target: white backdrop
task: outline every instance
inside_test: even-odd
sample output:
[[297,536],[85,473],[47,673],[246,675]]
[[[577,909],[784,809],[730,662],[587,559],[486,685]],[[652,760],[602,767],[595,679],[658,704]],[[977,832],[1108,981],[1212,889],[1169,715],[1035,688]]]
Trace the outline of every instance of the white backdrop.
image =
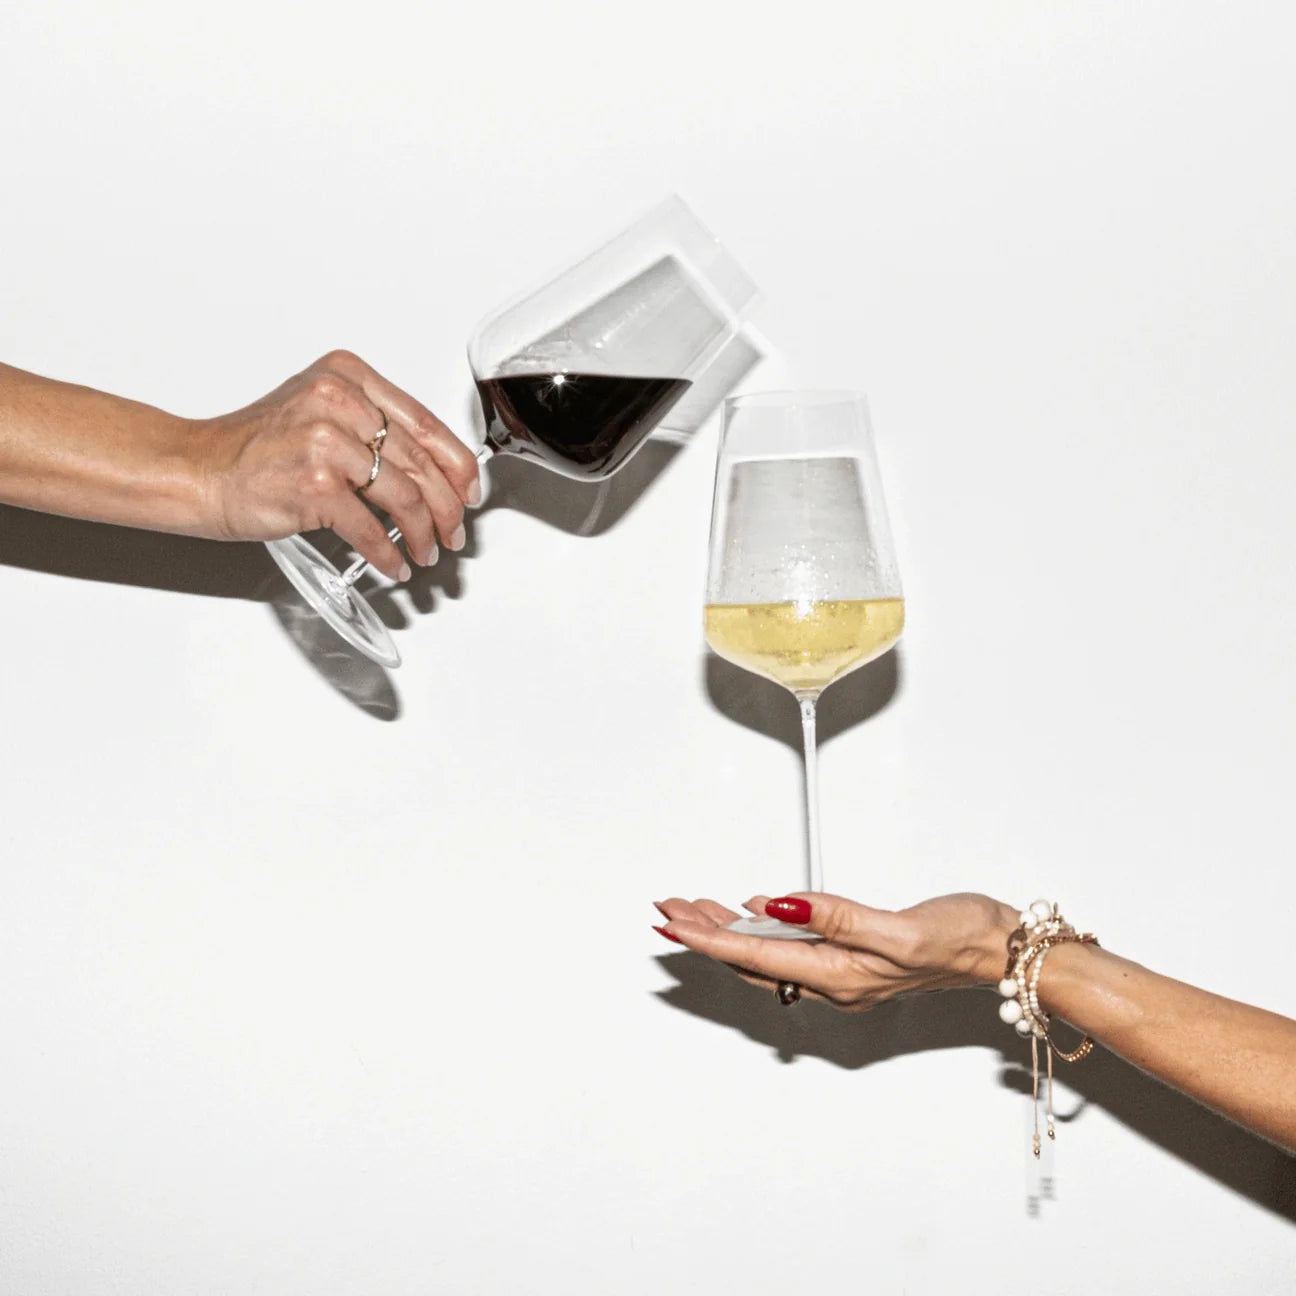
[[[211,8],[104,0],[5,0],[0,23],[0,358],[199,416],[245,404],[334,345],[352,348],[472,436],[466,333],[485,310],[673,190],[682,194],[761,283],[768,359],[746,385],[857,386],[869,392],[910,607],[902,649],[826,696],[822,769],[827,873],[834,888],[888,906],[967,887],[1023,903],[1050,894],[1110,947],[1188,980],[1296,1014],[1290,940],[1296,668],[1291,657],[1296,296],[1296,25],[1277,4],[592,4],[227,3]],[[0,1290],[16,1294],[686,1292],[998,1292],[1038,1275],[1053,1293],[1279,1291],[1296,1261],[1296,1164],[1103,1054],[1068,1073],[1052,1200],[1032,1220],[1021,1050],[986,994],[923,998],[855,1018],[774,1002],[654,936],[652,898],[790,889],[802,876],[795,710],[784,694],[706,660],[700,617],[715,421],[675,456],[653,446],[618,485],[596,535],[579,535],[588,497],[533,475],[500,473],[465,550],[389,602],[406,665],[389,677],[286,635],[265,553],[1,512]]]

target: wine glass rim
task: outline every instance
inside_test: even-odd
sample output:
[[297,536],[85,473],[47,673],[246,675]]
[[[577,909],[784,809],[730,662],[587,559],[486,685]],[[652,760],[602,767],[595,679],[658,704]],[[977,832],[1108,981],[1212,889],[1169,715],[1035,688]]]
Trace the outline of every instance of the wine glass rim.
[[[625,226],[603,238],[599,244],[498,303],[493,309],[479,318],[468,337],[466,349],[469,365],[476,379],[484,376],[477,361],[487,333],[505,316],[549,292],[600,259],[613,257],[617,248],[632,247],[637,236],[645,240],[643,248],[650,249],[655,260],[664,254],[674,258],[684,256],[692,271],[726,319],[725,334],[736,333],[762,295],[757,285],[678,191],[669,191]],[[723,273],[711,267],[702,273],[697,262],[687,256],[694,243],[723,268]],[[682,223],[682,229],[661,225],[666,243],[659,247],[651,241],[654,224],[673,218]],[[642,255],[626,260],[627,267],[641,265]],[[731,284],[723,293],[717,285],[726,277]]]
[[797,389],[789,388],[743,393],[725,399],[726,410],[735,410],[747,407],[798,407],[846,404],[867,404],[866,394],[858,390],[844,389]]

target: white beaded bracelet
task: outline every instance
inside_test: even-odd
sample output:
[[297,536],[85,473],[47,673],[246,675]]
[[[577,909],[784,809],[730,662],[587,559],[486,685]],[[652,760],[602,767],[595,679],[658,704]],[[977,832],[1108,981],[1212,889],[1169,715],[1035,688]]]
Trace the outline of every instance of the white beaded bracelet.
[[1055,1138],[1053,1114],[1053,1058],[1055,1054],[1066,1062],[1080,1061],[1093,1049],[1094,1041],[1087,1034],[1076,1049],[1067,1052],[1057,1047],[1049,1034],[1050,1017],[1040,1006],[1038,991],[1044,961],[1050,949],[1062,943],[1098,944],[1096,937],[1089,933],[1080,934],[1061,915],[1057,904],[1040,899],[1020,914],[1020,924],[1008,938],[1008,958],[1004,977],[997,987],[1003,1000],[998,1013],[1005,1023],[1013,1025],[1018,1035],[1031,1038],[1034,1116],[1033,1154],[1038,1158],[1041,1150],[1039,1127],[1039,1072],[1038,1051],[1041,1040],[1046,1048],[1048,1088],[1047,1109],[1047,1132],[1050,1140]]

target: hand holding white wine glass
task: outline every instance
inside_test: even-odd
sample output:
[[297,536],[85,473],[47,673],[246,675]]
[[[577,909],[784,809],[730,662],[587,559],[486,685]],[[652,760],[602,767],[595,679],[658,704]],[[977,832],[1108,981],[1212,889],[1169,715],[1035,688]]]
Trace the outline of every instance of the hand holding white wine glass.
[[[899,639],[904,623],[904,603],[864,397],[850,392],[777,392],[740,396],[726,401],[717,462],[705,611],[705,637],[717,655],[788,688],[799,704],[804,739],[808,890],[823,891],[818,804],[815,724],[817,699],[834,681],[886,652]],[[733,930],[781,938],[815,938],[770,918],[734,922]]]

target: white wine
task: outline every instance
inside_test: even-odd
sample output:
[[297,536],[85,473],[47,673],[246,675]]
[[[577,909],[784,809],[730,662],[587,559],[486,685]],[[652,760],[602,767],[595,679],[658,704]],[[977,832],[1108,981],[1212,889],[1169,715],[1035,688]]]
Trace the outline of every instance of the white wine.
[[849,671],[882,654],[899,639],[904,623],[904,599],[881,598],[752,604],[710,604],[705,609],[705,633],[709,644],[720,656],[745,669],[771,679],[794,692],[818,692]]

